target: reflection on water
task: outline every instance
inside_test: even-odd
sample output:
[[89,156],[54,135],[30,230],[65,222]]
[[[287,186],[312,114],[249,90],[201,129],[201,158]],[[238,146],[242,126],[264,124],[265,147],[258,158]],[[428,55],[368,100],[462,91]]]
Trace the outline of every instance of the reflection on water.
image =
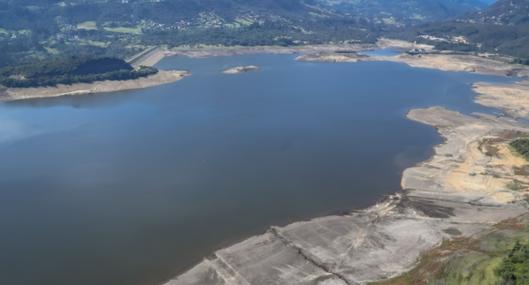
[[[377,62],[351,64],[297,63],[291,55],[254,55],[202,59],[170,58],[159,64],[163,68],[189,69],[194,75],[179,82],[149,89],[105,95],[60,98],[12,103],[0,105],[0,250],[0,284],[78,285],[157,284],[189,267],[222,246],[263,231],[269,226],[367,206],[389,193],[399,190],[401,172],[405,168],[428,157],[432,146],[440,141],[434,129],[404,119],[409,108],[439,104],[466,112],[488,110],[472,103],[471,82],[505,80],[498,78],[411,68],[400,64]],[[259,71],[232,76],[221,74],[222,69],[238,65],[259,65]]]

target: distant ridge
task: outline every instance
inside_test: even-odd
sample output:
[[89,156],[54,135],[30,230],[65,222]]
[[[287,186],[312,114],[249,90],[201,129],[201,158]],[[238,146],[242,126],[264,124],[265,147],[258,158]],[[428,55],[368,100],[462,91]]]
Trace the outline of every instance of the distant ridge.
[[384,31],[389,31],[432,21],[457,17],[466,13],[474,12],[486,6],[481,0],[61,0],[0,0],[0,65],[12,64],[24,60],[82,53],[125,58],[140,51],[148,46],[167,45],[171,46],[200,44],[217,45],[292,45],[324,43],[348,40],[372,42]]
[[426,24],[403,34],[405,38],[411,39],[436,45],[439,49],[452,49],[466,51],[488,52],[509,55],[517,58],[516,62],[529,64],[529,0],[499,0],[487,8],[454,20]]

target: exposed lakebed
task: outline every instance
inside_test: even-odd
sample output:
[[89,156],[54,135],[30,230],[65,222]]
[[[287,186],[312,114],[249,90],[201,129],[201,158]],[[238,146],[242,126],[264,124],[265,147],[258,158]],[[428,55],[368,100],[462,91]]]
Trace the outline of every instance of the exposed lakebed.
[[[293,55],[248,55],[199,59],[175,57],[166,59],[159,64],[159,68],[186,69],[194,75],[173,84],[142,90],[111,94],[27,101],[0,105],[0,253],[0,284],[72,284],[127,284],[134,285],[157,284],[190,267],[220,247],[265,230],[269,226],[368,206],[385,195],[400,190],[401,170],[429,157],[432,146],[441,141],[433,129],[405,119],[405,114],[410,108],[438,105],[465,112],[490,111],[472,102],[471,83],[477,81],[505,81],[505,78],[411,68],[406,65],[386,62],[365,62],[342,64],[296,62]],[[228,67],[258,65],[258,71],[230,76],[221,73]]]

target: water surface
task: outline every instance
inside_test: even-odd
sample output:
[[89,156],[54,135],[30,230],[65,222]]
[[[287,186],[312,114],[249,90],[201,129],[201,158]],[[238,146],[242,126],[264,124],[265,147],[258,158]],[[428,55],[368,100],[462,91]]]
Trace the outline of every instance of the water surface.
[[[179,82],[149,89],[114,94],[37,100],[0,105],[0,284],[21,285],[35,284],[44,285],[138,285],[157,284],[188,268],[220,247],[265,230],[269,225],[283,225],[292,221],[341,212],[370,205],[387,194],[400,190],[400,177],[403,169],[428,157],[432,146],[441,141],[433,129],[404,119],[409,108],[441,105],[464,112],[489,111],[472,103],[471,83],[478,80],[500,81],[504,79],[461,73],[453,73],[411,68],[401,64],[382,62],[364,62],[353,64],[335,64],[296,62],[291,55],[249,55],[201,59],[169,58],[158,64],[162,68],[189,69],[194,75]],[[259,71],[236,75],[220,74],[223,69],[238,65],[259,65]]]

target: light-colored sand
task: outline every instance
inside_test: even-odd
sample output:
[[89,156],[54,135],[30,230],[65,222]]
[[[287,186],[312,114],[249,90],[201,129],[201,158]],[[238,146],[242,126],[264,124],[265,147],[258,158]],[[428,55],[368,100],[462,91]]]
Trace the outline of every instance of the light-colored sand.
[[[458,54],[446,52],[434,52],[433,46],[392,39],[383,38],[378,40],[377,44],[373,46],[362,45],[354,45],[348,49],[343,46],[323,46],[308,48],[300,48],[298,51],[304,54],[297,57],[297,60],[320,62],[337,62],[378,61],[387,61],[403,63],[413,67],[434,69],[446,71],[459,72],[473,72],[483,74],[529,76],[529,67],[520,65],[516,65],[510,64],[508,58],[485,54],[481,55],[462,54]],[[376,55],[368,56],[361,56],[354,52],[374,48],[394,48],[404,51],[400,55],[392,56],[380,56]],[[418,54],[412,54],[404,53],[405,50],[418,52]],[[343,51],[351,51],[351,53],[343,53]]]
[[480,104],[491,107],[497,107],[504,110],[512,116],[529,118],[529,81],[522,81],[522,82],[510,84],[500,84],[478,83],[473,85],[474,90],[478,95],[475,100]]
[[446,71],[463,72],[473,72],[485,74],[505,75],[512,74],[516,72],[517,67],[509,64],[504,63],[499,61],[472,55],[442,54],[426,54],[414,55],[402,54],[402,55],[391,57],[378,56],[370,58],[373,60],[391,61],[404,63],[413,67],[434,69]]
[[55,87],[23,88],[11,88],[6,90],[4,96],[0,97],[0,100],[7,101],[41,98],[47,98],[63,96],[70,96],[92,94],[112,92],[129,90],[146,88],[159,85],[171,83],[179,80],[190,74],[185,71],[160,71],[154,75],[133,80],[117,81],[102,81],[91,83],[81,83],[69,85],[59,85]]
[[[522,189],[515,191],[511,191],[510,187],[515,180],[520,185],[524,184],[529,185],[529,176],[515,174],[515,168],[527,165],[529,163],[520,157],[513,154],[507,146],[507,142],[497,143],[489,143],[481,141],[472,141],[467,147],[465,156],[460,164],[446,173],[446,186],[455,191],[470,193],[474,192],[479,193],[487,193],[491,200],[501,203],[508,203],[517,200]],[[479,148],[484,143],[488,144],[487,147],[496,149],[497,153],[491,156],[484,153],[483,148]]]
[[[525,194],[524,189],[512,189],[512,184],[516,181],[523,183],[529,183],[529,179],[515,170],[529,163],[513,154],[507,146],[512,134],[518,132],[529,132],[529,129],[507,118],[498,118],[482,115],[478,117],[465,116],[458,113],[439,108],[431,108],[427,109],[410,111],[408,118],[437,127],[439,131],[447,140],[444,144],[440,145],[435,148],[436,153],[433,158],[416,167],[405,169],[402,185],[403,189],[420,189],[436,195],[456,195],[466,200],[495,205],[499,205],[523,199]],[[431,180],[435,183],[422,183]]]
[[296,56],[296,60],[300,61],[323,62],[357,62],[359,61],[361,57],[354,53],[318,53],[316,54],[304,54],[297,57]]
[[426,51],[432,51],[434,48],[434,46],[430,45],[423,44],[419,44],[412,42],[402,40],[385,38],[380,38],[377,42],[377,46],[381,48],[394,48],[407,49],[409,50],[414,49],[418,49]]
[[166,51],[166,55],[188,56],[194,58],[217,56],[226,56],[250,54],[288,54],[301,53],[306,54],[339,52],[356,52],[377,47],[372,44],[362,44],[348,43],[346,44],[336,44],[314,45],[293,46],[289,47],[277,46],[257,46],[253,47],[239,46],[207,46],[191,47],[185,46],[169,49],[171,50]]

